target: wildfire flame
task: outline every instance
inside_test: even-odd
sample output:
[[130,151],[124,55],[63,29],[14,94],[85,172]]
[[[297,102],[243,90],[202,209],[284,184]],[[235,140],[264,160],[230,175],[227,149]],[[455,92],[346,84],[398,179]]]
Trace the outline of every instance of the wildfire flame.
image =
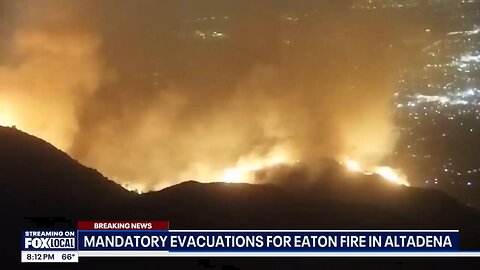
[[345,165],[348,169],[352,171],[361,172],[363,171],[360,165],[357,161],[351,160],[347,160],[345,163]]
[[1,103],[0,106],[0,126],[4,126],[9,127],[16,125],[17,125],[17,120],[12,113],[10,109],[7,105],[8,104]]
[[223,175],[221,178],[223,182],[232,183],[247,182],[252,179],[255,172],[265,168],[271,167],[282,164],[289,164],[286,154],[282,153],[277,153],[263,159],[261,158],[251,158],[240,160],[235,167],[231,167],[224,170]]
[[384,179],[388,181],[399,185],[410,186],[409,182],[407,180],[406,176],[397,170],[391,168],[387,166],[376,166],[370,169],[363,169],[358,161],[347,159],[344,163],[345,167],[349,170],[355,172],[362,172],[366,175],[371,175],[375,174],[380,176]]
[[[254,173],[260,170],[279,165],[285,165],[298,163],[299,161],[292,162],[291,160],[287,159],[287,155],[283,154],[279,154],[263,159],[251,159],[243,160],[237,164],[237,166],[225,169],[223,173],[223,177],[220,177],[221,181],[230,183],[249,182],[254,178]],[[359,162],[348,158],[345,162],[341,162],[348,170],[359,173],[362,173],[366,175],[377,175],[381,177],[385,180],[398,185],[410,186],[406,176],[398,170],[392,168],[387,166],[376,166],[369,168],[363,168]]]
[[9,127],[15,125],[15,121],[16,122],[12,116],[6,113],[0,112],[0,126],[4,126]]
[[131,191],[140,194],[144,193],[146,189],[144,185],[136,183],[121,183],[121,186],[129,191]]

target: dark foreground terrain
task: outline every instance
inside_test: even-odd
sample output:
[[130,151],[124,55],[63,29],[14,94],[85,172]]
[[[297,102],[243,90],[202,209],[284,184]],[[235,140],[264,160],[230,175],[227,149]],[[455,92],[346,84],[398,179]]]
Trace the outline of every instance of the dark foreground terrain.
[[[120,259],[97,259],[81,258],[80,263],[73,265],[20,265],[21,229],[57,226],[75,226],[76,220],[169,220],[171,228],[180,229],[459,229],[461,233],[460,245],[462,249],[480,249],[480,216],[476,210],[467,207],[438,191],[392,185],[373,176],[351,175],[334,163],[315,179],[308,175],[302,167],[281,171],[275,184],[238,184],[185,182],[162,190],[141,195],[127,191],[95,170],[87,168],[46,142],[15,129],[0,127],[0,202],[2,214],[1,228],[4,233],[1,243],[2,259],[9,269],[26,268],[101,268],[122,266],[161,269],[313,269],[374,268],[407,269],[412,268],[427,269],[435,265],[460,269],[477,266],[477,259],[437,259],[432,263],[432,259],[353,259],[305,258],[301,259],[271,258],[232,258]],[[35,223],[37,217],[57,217],[51,220],[64,221],[56,224]]]

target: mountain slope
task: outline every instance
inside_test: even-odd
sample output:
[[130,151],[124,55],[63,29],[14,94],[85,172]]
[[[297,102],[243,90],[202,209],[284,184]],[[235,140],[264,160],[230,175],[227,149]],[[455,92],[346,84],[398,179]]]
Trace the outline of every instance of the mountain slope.
[[373,177],[356,177],[342,173],[340,169],[335,167],[328,173],[313,179],[299,172],[284,175],[274,184],[240,184],[184,182],[159,191],[140,195],[126,191],[119,185],[109,180],[93,169],[87,168],[46,142],[15,129],[0,127],[0,200],[3,218],[9,222],[0,222],[0,229],[10,232],[1,244],[11,258],[17,261],[18,257],[20,231],[33,225],[24,217],[63,216],[74,221],[81,219],[119,219],[170,220],[172,228],[181,229],[371,229],[461,229],[461,247],[469,249],[480,248],[480,236],[477,231],[480,226],[480,217],[477,212],[461,204],[440,192],[432,190],[394,186]]
[[91,208],[91,210],[109,206],[109,201],[123,200],[134,195],[115,183],[109,180],[93,169],[87,168],[76,161],[47,142],[12,128],[0,127],[0,185],[2,189],[2,200],[13,203],[17,207],[25,207],[33,214],[60,214],[65,213],[64,204],[69,204],[68,209],[73,212],[78,210]]

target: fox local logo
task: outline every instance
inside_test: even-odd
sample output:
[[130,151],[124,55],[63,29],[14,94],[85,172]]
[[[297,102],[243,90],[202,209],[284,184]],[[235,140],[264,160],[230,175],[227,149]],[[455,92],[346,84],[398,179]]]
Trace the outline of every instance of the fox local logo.
[[75,231],[24,231],[24,245],[23,249],[25,250],[40,249],[45,250],[43,249],[69,250],[76,249],[76,238]]

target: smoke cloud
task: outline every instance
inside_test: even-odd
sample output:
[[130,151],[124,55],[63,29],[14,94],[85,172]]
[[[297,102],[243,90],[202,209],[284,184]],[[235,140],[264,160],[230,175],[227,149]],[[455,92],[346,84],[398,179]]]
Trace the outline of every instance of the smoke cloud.
[[[375,165],[387,158],[396,140],[390,113],[395,73],[400,63],[398,50],[389,44],[396,38],[387,19],[356,14],[335,1],[321,4],[307,1],[296,12],[286,11],[287,1],[233,1],[227,5],[219,1],[202,1],[201,5],[192,1],[61,1],[48,0],[44,1],[19,1],[22,7],[16,6],[7,59],[0,68],[0,104],[18,127],[46,139],[88,165],[94,167],[120,183],[143,190],[155,189],[189,179],[208,181],[220,180],[233,171],[228,169],[247,165],[252,169],[284,163],[315,160],[327,157],[341,160],[347,157],[361,160],[364,164]],[[212,37],[212,31],[223,34]]]
[[43,0],[41,1],[13,1],[9,2],[13,28],[10,33],[3,33],[9,42],[6,49],[9,53],[0,67],[0,114],[5,124],[14,124],[23,129],[47,140],[65,150],[69,150],[73,143],[74,134],[78,131],[77,108],[82,105],[83,101],[98,88],[102,72],[99,53],[100,40],[98,35],[84,22],[80,13],[80,6],[73,1],[63,1]]

